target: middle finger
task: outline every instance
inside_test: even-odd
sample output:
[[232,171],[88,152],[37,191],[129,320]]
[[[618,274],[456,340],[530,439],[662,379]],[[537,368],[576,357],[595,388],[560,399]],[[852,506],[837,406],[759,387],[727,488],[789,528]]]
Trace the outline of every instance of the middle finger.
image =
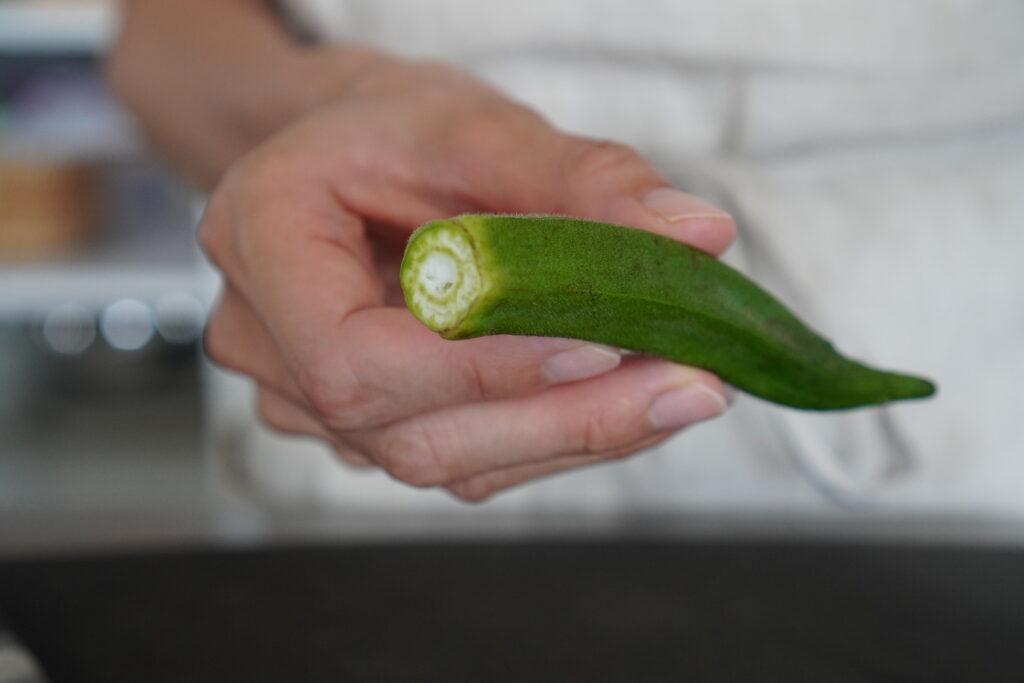
[[346,433],[346,439],[350,441],[396,478],[416,486],[439,486],[503,468],[539,463],[574,454],[593,455],[624,448],[659,433],[669,433],[692,423],[715,416],[726,407],[721,382],[708,372],[655,359],[634,357],[614,371],[589,380],[558,386],[529,397],[460,405],[412,417],[381,428]]

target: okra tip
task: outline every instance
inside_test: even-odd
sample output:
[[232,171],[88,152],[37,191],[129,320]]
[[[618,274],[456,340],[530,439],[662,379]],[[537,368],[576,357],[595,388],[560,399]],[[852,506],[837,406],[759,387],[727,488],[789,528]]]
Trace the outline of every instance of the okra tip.
[[896,400],[926,398],[935,394],[937,390],[936,384],[930,380],[920,377],[895,373],[892,373],[890,383],[890,396],[888,400]]

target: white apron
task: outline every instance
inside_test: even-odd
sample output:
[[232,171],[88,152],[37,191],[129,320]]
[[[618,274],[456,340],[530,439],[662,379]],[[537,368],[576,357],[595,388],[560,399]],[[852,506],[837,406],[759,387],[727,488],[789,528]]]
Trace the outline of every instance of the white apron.
[[704,194],[735,214],[741,233],[727,258],[789,304],[844,351],[872,363],[934,377],[941,388],[936,399],[886,408],[821,415],[789,410],[739,394],[732,410],[628,461],[571,472],[500,494],[482,507],[462,505],[443,492],[411,489],[377,472],[348,469],[312,441],[275,435],[255,424],[251,404],[217,377],[212,388],[215,420],[228,484],[253,499],[287,507],[374,511],[538,515],[567,512],[612,516],[646,512],[719,511],[821,512],[832,498],[897,512],[1024,514],[1024,416],[1017,393],[1024,378],[1024,45],[1024,4],[1018,1],[710,0],[544,0],[307,0],[288,3],[294,20],[325,40],[365,42],[408,56],[444,58],[467,68],[540,111],[562,130],[626,142],[642,151],[679,187]]

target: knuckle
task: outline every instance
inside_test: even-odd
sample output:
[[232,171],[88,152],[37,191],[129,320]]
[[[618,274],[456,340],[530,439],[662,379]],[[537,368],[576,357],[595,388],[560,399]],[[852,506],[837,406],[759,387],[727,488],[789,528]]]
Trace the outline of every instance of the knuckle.
[[604,453],[622,448],[635,439],[635,435],[628,420],[624,419],[621,411],[609,410],[592,410],[583,417],[580,448],[580,452],[588,454],[599,454]]
[[495,154],[506,150],[509,145],[519,145],[538,122],[539,117],[530,109],[488,93],[476,93],[470,96],[474,101],[459,112],[451,125],[455,140],[456,152],[462,152],[468,155],[479,154],[480,150],[486,150]]
[[611,173],[629,167],[647,168],[647,163],[643,158],[634,148],[618,142],[606,140],[582,140],[577,148],[570,162],[572,172],[578,177],[586,179]]
[[244,218],[285,190],[304,182],[309,175],[309,145],[299,142],[302,138],[297,130],[289,129],[279,133],[253,148],[230,165],[218,184],[211,201],[219,200],[226,216],[231,217],[240,216]]
[[215,193],[220,195],[221,204],[228,209],[235,208],[234,213],[239,213],[238,208],[244,208],[250,205],[257,205],[268,197],[272,197],[287,181],[294,165],[288,152],[289,146],[267,142],[246,154],[229,167]]
[[438,84],[467,78],[465,74],[451,64],[439,59],[402,60],[389,58],[377,60],[367,66],[349,85],[352,94],[371,95],[399,91],[407,94],[419,90],[436,90]]
[[423,58],[409,64],[407,74],[418,82],[455,81],[461,81],[468,79],[468,74],[451,63],[442,59],[430,58]]
[[252,230],[253,224],[248,218],[258,213],[258,209],[268,198],[275,197],[293,176],[294,163],[289,162],[287,155],[261,147],[248,153],[229,167],[211,193],[197,231],[197,239],[204,252],[220,270],[230,270],[237,256],[233,254],[237,246],[236,232],[243,229]]
[[453,126],[453,130],[457,151],[464,150],[469,151],[489,147],[502,138],[507,132],[506,114],[499,108],[486,106],[475,106],[470,113],[465,113],[460,116],[457,126]]
[[461,372],[462,384],[467,392],[468,396],[482,400],[488,400],[496,397],[494,389],[487,379],[487,370],[481,366],[481,362],[475,358],[469,358],[460,364],[454,358],[450,361],[453,366],[453,372]]
[[424,429],[416,429],[411,431],[389,435],[379,444],[374,458],[389,475],[398,480],[415,487],[422,488],[441,486],[451,481],[441,455],[430,432]]
[[446,179],[456,194],[477,197],[482,188],[494,184],[525,182],[511,169],[504,167],[499,160],[521,158],[524,149],[542,148],[555,135],[549,125],[538,115],[528,108],[491,94],[470,91],[458,107],[450,106],[448,114],[429,135],[430,153],[439,155],[448,160]]
[[331,428],[338,430],[347,430],[363,426],[366,420],[365,409],[369,402],[370,388],[357,377],[346,363],[339,359],[333,359],[329,364],[321,361],[316,361],[300,367],[296,373],[296,383],[300,391],[317,417]]

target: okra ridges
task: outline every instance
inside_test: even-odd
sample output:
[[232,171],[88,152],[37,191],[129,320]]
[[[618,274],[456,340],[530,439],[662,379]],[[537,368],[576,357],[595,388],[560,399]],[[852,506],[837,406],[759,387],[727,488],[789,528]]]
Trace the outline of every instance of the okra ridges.
[[408,307],[417,318],[446,339],[463,339],[499,333],[586,339],[710,370],[739,388],[764,399],[799,408],[821,410],[840,409],[932,395],[935,387],[927,380],[868,367],[838,353],[834,347],[759,286],[730,267],[693,248],[667,238],[628,227],[553,216],[465,215],[424,225],[411,236],[401,268],[401,281]]
[[411,242],[404,258],[401,273],[401,283],[410,311],[431,329],[441,332],[457,325],[470,309],[482,291],[481,275],[477,263],[474,247],[465,231],[458,224],[447,223],[434,225],[431,230],[421,230]]

